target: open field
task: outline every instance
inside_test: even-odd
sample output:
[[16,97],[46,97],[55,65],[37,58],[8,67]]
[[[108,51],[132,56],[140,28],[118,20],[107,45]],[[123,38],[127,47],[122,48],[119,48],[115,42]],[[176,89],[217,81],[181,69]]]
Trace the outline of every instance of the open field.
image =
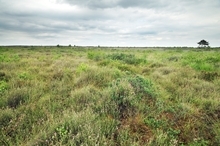
[[182,145],[200,146],[211,145],[220,145],[220,48],[213,49],[177,48],[144,49],[124,48],[105,48],[99,47],[95,48],[83,47],[32,47],[0,47],[0,144],[1,146],[14,145],[43,145],[71,145],[75,146],[84,145],[131,146],[140,145],[159,146],[165,145],[169,146]]

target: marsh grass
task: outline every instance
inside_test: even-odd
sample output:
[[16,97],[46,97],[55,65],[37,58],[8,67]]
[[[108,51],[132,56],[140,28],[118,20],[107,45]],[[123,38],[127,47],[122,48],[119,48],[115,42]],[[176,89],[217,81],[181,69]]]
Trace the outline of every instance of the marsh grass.
[[104,145],[148,145],[152,146],[157,145],[220,145],[220,106],[219,101],[220,86],[219,69],[220,59],[218,48],[209,50],[178,48],[153,49],[113,48],[96,48],[71,46],[47,47],[28,46],[24,47],[0,47],[0,126],[1,130],[0,135],[0,145]]

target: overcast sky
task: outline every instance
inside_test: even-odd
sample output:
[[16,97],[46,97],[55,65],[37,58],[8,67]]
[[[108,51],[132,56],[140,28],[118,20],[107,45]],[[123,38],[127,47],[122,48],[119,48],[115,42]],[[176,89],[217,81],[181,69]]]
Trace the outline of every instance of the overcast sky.
[[0,45],[70,45],[81,45],[85,46],[89,45],[98,46],[96,45],[107,46],[189,46],[196,47],[198,42],[202,39],[209,41],[211,46],[215,47],[220,46],[220,0],[0,0]]

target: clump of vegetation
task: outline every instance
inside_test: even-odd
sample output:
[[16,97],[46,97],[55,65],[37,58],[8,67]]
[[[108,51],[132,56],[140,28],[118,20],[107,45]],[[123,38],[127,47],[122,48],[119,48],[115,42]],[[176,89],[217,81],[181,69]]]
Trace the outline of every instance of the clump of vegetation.
[[6,75],[4,72],[0,72],[0,80],[4,80]]
[[2,94],[6,89],[7,91],[8,86],[7,82],[3,81],[0,81],[0,94]]
[[199,76],[200,78],[205,80],[208,81],[212,81],[220,77],[219,73],[217,72],[210,72],[202,71],[200,75]]
[[[110,86],[112,93],[111,91],[111,96],[112,100],[116,103],[117,107],[117,109],[119,112],[121,119],[122,117],[125,118],[126,116],[126,114],[134,112],[136,110],[132,107],[135,106],[139,106],[137,105],[141,103],[139,102],[146,102],[150,100],[156,100],[155,98],[156,94],[152,84],[149,80],[147,80],[140,76],[133,76],[135,77],[130,77],[126,78],[118,79],[111,84]],[[126,110],[130,110],[131,111],[126,111]]]
[[138,58],[134,56],[136,55],[131,54],[117,53],[113,53],[113,54],[106,56],[109,58],[113,60],[119,60],[124,62],[125,63],[135,65],[143,63],[146,63],[146,60],[144,59]]
[[101,52],[95,51],[91,51],[87,53],[87,57],[90,59],[97,61],[99,61],[103,59],[104,57],[105,59],[105,54]]
[[190,52],[184,55],[187,55],[183,57],[183,63],[184,65],[188,65],[195,69],[195,70],[202,71],[216,71],[218,70],[219,72],[219,68],[214,67],[220,62],[220,56],[219,54],[213,55],[216,53],[214,52],[207,52],[209,53],[203,52]]

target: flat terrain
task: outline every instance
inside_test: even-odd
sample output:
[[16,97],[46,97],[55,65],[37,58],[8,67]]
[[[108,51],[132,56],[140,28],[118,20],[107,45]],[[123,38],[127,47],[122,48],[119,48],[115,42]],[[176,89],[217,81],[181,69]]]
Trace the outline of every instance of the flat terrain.
[[71,145],[75,146],[84,145],[92,146],[94,145],[121,146],[148,145],[152,146],[159,145],[190,145],[195,146],[216,145],[220,145],[220,48],[206,48],[202,49],[196,48],[124,48],[80,47],[43,47],[0,47],[0,146],[15,145],[43,145]]

